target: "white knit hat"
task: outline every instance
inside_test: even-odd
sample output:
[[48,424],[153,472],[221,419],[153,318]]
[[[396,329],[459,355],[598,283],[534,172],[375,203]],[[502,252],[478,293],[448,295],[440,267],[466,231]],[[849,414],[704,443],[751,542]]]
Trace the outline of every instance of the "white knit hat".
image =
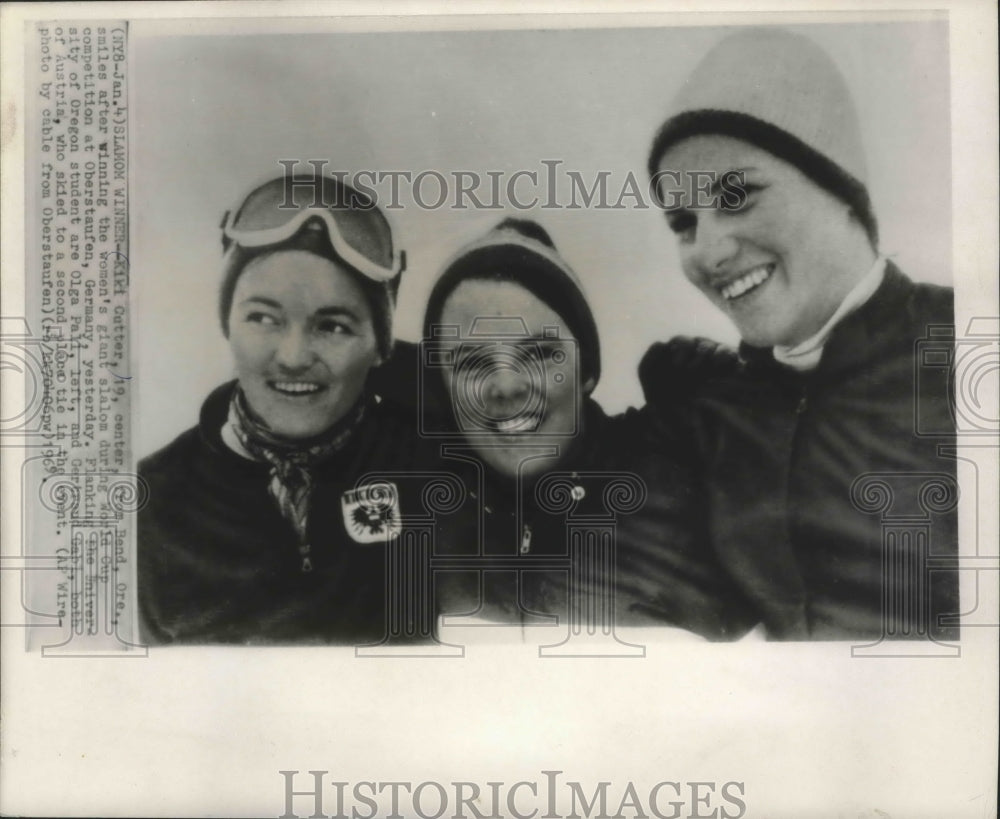
[[701,60],[675,98],[671,115],[657,134],[649,159],[649,173],[654,176],[666,151],[681,140],[700,134],[720,134],[748,141],[793,164],[815,182],[850,205],[875,244],[877,240],[877,228],[866,187],[867,167],[857,112],[845,80],[831,58],[811,39],[782,29],[758,27],[742,30],[723,39]]

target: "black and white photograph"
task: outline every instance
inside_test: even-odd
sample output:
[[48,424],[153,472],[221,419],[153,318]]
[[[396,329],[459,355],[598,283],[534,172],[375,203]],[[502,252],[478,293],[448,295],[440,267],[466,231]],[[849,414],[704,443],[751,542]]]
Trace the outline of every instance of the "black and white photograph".
[[232,3],[10,4],[3,10],[3,675],[2,812],[6,815],[449,817],[985,817],[997,815],[1000,308],[997,298],[997,14],[989,3],[954,3],[938,8],[754,8],[487,6]]

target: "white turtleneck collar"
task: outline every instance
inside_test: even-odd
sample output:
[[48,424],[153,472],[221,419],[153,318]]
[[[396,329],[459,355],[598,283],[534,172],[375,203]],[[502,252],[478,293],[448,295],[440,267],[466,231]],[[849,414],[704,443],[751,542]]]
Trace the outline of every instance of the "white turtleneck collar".
[[884,278],[887,260],[885,256],[879,256],[870,270],[849,292],[834,313],[818,332],[798,344],[790,346],[777,345],[772,349],[775,361],[799,371],[808,371],[814,369],[819,363],[826,342],[836,325],[847,316],[867,302],[880,286]]

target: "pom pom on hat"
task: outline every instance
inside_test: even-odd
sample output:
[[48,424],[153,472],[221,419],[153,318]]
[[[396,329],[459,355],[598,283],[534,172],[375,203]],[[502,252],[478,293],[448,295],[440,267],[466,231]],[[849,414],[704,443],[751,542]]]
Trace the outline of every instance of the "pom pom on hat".
[[547,231],[537,223],[532,221],[523,219],[507,218],[497,225],[494,230],[498,231],[507,230],[514,230],[518,232],[523,236],[533,239],[545,245],[554,251],[555,245]]

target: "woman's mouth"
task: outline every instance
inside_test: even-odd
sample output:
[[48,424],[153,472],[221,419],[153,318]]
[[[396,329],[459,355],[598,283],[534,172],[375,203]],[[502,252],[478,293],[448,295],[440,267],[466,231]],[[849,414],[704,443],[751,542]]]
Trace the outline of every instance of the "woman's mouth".
[[530,412],[516,415],[510,418],[506,418],[499,420],[494,420],[489,423],[493,431],[502,434],[519,434],[535,432],[544,420],[542,414],[534,412]]
[[313,395],[320,392],[325,389],[325,386],[317,382],[307,381],[268,381],[268,386],[273,390],[284,396],[293,397],[305,397]]
[[756,266],[738,278],[719,288],[719,292],[726,301],[732,301],[743,297],[759,288],[763,284],[770,279],[777,266],[773,263]]

